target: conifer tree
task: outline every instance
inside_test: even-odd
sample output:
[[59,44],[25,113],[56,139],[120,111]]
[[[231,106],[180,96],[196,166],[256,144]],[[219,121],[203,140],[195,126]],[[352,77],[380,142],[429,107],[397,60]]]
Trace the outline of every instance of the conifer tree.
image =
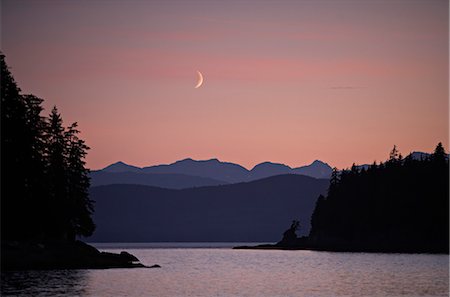
[[38,239],[43,237],[45,225],[42,215],[46,210],[46,200],[49,194],[48,182],[46,172],[45,154],[46,150],[46,136],[47,124],[44,117],[41,116],[43,99],[37,97],[33,95],[22,95],[25,106],[25,120],[27,127],[26,132],[23,136],[28,145],[24,148],[28,157],[27,164],[26,175],[27,182],[29,189],[28,195],[29,203],[29,207],[28,217],[32,223],[27,228],[33,237]]
[[444,163],[446,159],[448,159],[447,155],[445,152],[445,150],[441,142],[439,142],[434,151],[432,158],[434,161]]
[[48,120],[48,127],[47,136],[48,140],[47,149],[47,157],[48,175],[50,183],[49,212],[49,224],[47,228],[50,237],[60,239],[68,235],[64,232],[68,225],[68,204],[67,191],[68,185],[67,181],[66,158],[65,154],[67,145],[67,141],[61,117],[55,105],[50,114]]
[[328,191],[329,194],[334,191],[337,186],[338,185],[340,180],[339,173],[338,169],[335,166],[332,170],[330,182],[330,185]]
[[389,155],[389,161],[392,162],[396,162],[399,158],[399,152],[396,145],[395,144]]
[[70,207],[71,211],[70,215],[69,234],[70,238],[74,239],[76,235],[89,236],[93,233],[95,226],[92,220],[91,215],[93,211],[93,202],[90,200],[88,191],[90,186],[90,180],[88,175],[89,171],[85,166],[85,162],[84,159],[89,148],[82,139],[78,138],[77,122],[68,127],[66,134],[67,142],[68,142],[67,161],[68,185],[69,185],[68,192],[70,203]]

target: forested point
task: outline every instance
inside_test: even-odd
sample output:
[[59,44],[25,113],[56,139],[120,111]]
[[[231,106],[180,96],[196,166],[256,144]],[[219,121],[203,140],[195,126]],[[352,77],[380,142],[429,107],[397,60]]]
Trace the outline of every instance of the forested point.
[[403,159],[395,146],[391,152],[389,160],[383,163],[370,165],[367,170],[353,165],[351,169],[341,171],[333,170],[327,195],[318,198],[311,220],[311,229],[308,241],[308,246],[323,249],[374,251],[413,252],[428,252],[449,253],[449,162],[443,146],[440,142],[432,155],[425,156],[418,160],[411,155]]
[[2,242],[11,240],[22,241],[26,240],[30,241],[59,240],[74,241],[77,235],[88,236],[93,233],[95,226],[91,218],[93,210],[93,203],[89,198],[88,191],[90,183],[84,159],[89,148],[79,136],[76,122],[65,127],[61,116],[55,106],[48,116],[42,116],[43,110],[42,104],[44,100],[33,95],[22,94],[5,61],[5,56],[0,53],[1,73],[1,236]]

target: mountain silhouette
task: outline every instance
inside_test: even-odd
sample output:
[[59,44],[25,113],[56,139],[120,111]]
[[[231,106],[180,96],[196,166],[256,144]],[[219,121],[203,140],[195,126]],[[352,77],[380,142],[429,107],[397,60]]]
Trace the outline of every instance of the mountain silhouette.
[[246,182],[283,174],[297,174],[309,176],[316,178],[329,178],[332,170],[329,165],[321,161],[316,160],[312,164],[302,167],[292,168],[283,164],[268,162],[264,162],[257,165],[251,170],[249,170],[240,165],[228,162],[222,162],[217,159],[203,160],[198,161],[188,158],[171,164],[151,166],[141,168],[120,162],[115,163],[108,166],[101,170],[91,172],[92,185],[125,184],[137,184],[148,185],[166,188],[176,189],[233,183]]
[[276,175],[286,174],[290,174],[292,173],[292,169],[290,167],[283,164],[267,162],[265,162],[257,165],[251,170],[249,174],[250,180],[255,180],[264,178]]
[[141,170],[146,173],[172,173],[203,177],[223,181],[230,183],[234,183],[248,180],[248,170],[237,164],[226,162],[222,162],[217,159],[204,160],[198,161],[189,158],[167,165],[161,165],[145,167]]
[[102,169],[101,171],[106,172],[116,173],[121,172],[142,172],[142,168],[140,168],[135,166],[129,165],[121,161],[114,163]]
[[319,160],[315,160],[312,164],[309,165],[296,168],[292,169],[293,173],[298,174],[309,176],[317,178],[330,178],[332,170],[332,169],[328,164],[323,162]]
[[137,242],[172,241],[279,241],[280,231],[294,219],[300,219],[302,226],[300,233],[305,235],[309,233],[311,215],[318,196],[326,192],[329,183],[328,179],[317,179],[300,175],[289,174],[275,176],[250,182],[218,186],[175,190],[139,185],[113,185],[94,187],[90,189],[91,198],[95,201],[96,210],[94,214],[94,220],[97,227],[96,232],[89,240],[93,242]]

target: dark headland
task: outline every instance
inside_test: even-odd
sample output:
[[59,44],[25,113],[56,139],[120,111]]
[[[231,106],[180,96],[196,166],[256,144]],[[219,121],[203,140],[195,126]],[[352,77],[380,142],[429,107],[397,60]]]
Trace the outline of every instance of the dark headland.
[[432,154],[421,155],[418,159],[412,153],[404,159],[394,146],[386,162],[365,167],[353,165],[351,169],[341,171],[333,170],[327,195],[318,197],[311,219],[311,228],[308,236],[298,238],[296,232],[300,225],[295,220],[289,229],[284,232],[282,240],[278,243],[255,246],[240,246],[235,249],[264,249],[309,250],[345,252],[411,253],[434,253],[449,254],[449,158],[440,142]]

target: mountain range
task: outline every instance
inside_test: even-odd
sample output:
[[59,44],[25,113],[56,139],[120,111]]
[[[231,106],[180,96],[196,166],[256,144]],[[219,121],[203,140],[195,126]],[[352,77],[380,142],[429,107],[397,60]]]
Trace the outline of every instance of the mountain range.
[[91,185],[94,186],[114,184],[139,184],[174,189],[179,189],[195,187],[221,185],[252,181],[277,175],[288,174],[293,174],[304,175],[316,178],[329,178],[331,174],[332,168],[327,164],[321,161],[317,160],[309,165],[295,168],[283,164],[268,162],[260,163],[250,170],[240,165],[234,163],[218,161],[218,159],[202,160],[195,160],[188,158],[170,164],[145,167],[142,168],[119,162],[112,164],[100,170],[91,172]]
[[[170,164],[139,168],[119,161],[101,170],[91,172],[92,182],[90,196],[95,203],[94,221],[98,228],[89,240],[95,242],[196,241],[279,241],[282,231],[287,229],[293,219],[300,219],[302,226],[298,235],[307,235],[310,229],[310,220],[318,195],[326,193],[329,183],[329,178],[332,168],[319,160],[307,166],[294,168],[281,164],[266,162],[256,165],[253,169],[249,170],[237,164],[222,162],[216,159],[200,161],[186,159]],[[426,153],[413,152],[412,157],[417,159],[428,157]]]

